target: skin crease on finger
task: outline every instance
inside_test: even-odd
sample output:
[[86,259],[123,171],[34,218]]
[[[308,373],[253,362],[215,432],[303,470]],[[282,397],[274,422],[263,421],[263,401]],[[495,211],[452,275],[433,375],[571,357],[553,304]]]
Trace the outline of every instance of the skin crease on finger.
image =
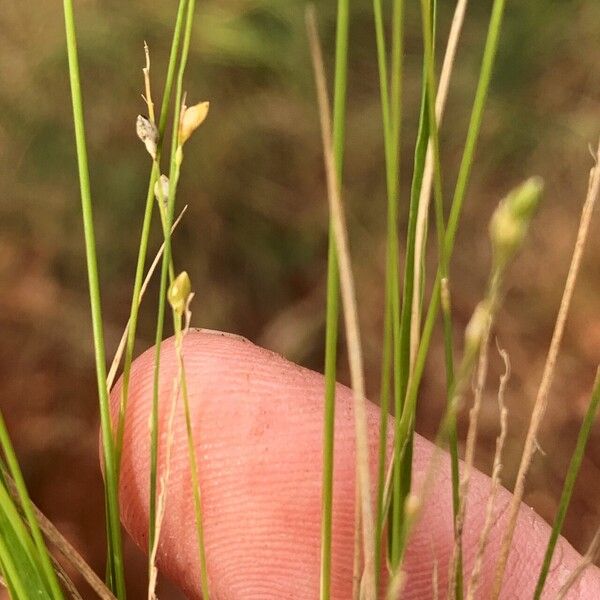
[[[211,598],[215,600],[315,600],[319,593],[322,453],[324,379],[320,374],[304,369],[237,336],[191,330],[185,339],[184,352],[199,471]],[[182,399],[176,408],[166,510],[157,560],[160,571],[175,581],[190,598],[200,598],[199,564]],[[120,489],[123,525],[144,551],[147,545],[149,458],[149,417],[151,404],[154,351],[148,350],[133,365],[127,415]],[[446,598],[448,568],[453,548],[449,462],[444,454],[432,493],[427,497],[421,519],[412,536],[406,556],[407,583],[402,597],[408,600],[432,599],[434,568],[439,574],[439,598]],[[354,427],[351,390],[338,384],[336,407],[332,588],[332,599],[347,600],[351,597],[354,519]],[[550,529],[531,509],[522,507],[507,567],[501,599],[531,599]],[[484,521],[490,479],[477,471],[472,476],[464,533],[465,572],[469,575]],[[164,474],[167,419],[177,367],[173,339],[163,342],[160,385],[160,473]],[[489,598],[510,493],[499,491],[489,545],[486,551],[477,598]],[[567,542],[560,538],[543,598],[553,598],[581,558]],[[600,571],[591,566],[566,597],[573,600],[600,599]],[[414,489],[418,490],[432,453],[432,444],[416,435],[414,458]],[[379,420],[377,406],[368,404],[372,482],[375,478]],[[120,382],[110,394],[114,415],[120,396]]]

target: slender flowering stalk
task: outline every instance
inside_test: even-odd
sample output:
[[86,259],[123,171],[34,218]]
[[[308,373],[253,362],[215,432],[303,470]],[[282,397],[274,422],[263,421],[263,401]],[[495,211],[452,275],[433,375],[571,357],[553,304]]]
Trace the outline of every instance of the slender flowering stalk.
[[[144,269],[151,226],[154,201],[154,185],[160,173],[159,166],[173,85],[178,54],[181,42],[184,19],[188,0],[179,0],[176,22],[173,35],[167,72],[158,126],[158,139],[156,156],[152,164],[148,187],[142,228],[140,239],[132,297],[122,379],[121,398],[117,431],[116,456],[117,468],[119,468],[123,439],[126,405],[127,407],[131,365],[132,365]],[[150,66],[148,57],[144,71],[144,77],[146,84],[146,99],[152,107],[149,89],[149,72]]]
[[[155,342],[155,353],[152,402],[150,422],[151,439],[150,478],[149,519],[149,548],[151,549],[154,543],[156,520],[158,443],[158,411],[160,372],[160,358],[164,327],[168,275],[171,262],[171,238],[169,234],[165,238],[165,246],[162,263]],[[174,104],[174,126],[171,144],[169,183],[169,193],[167,205],[167,215],[165,231],[170,232],[174,214],[176,193],[183,153],[179,138],[179,126],[183,101],[183,80],[190,48],[192,28],[195,8],[195,0],[188,0],[185,16],[184,28],[179,65],[176,82],[176,90]]]

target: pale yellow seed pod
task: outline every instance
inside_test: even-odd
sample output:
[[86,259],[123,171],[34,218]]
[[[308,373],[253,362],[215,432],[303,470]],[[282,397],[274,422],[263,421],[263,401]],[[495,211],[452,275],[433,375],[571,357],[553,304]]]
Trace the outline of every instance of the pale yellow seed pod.
[[167,297],[173,309],[178,314],[182,316],[185,312],[188,300],[191,293],[191,281],[186,271],[183,271],[174,279],[168,291]]
[[210,103],[208,101],[204,101],[192,106],[183,108],[180,121],[179,138],[179,144],[183,145],[200,125],[204,122],[208,115]]

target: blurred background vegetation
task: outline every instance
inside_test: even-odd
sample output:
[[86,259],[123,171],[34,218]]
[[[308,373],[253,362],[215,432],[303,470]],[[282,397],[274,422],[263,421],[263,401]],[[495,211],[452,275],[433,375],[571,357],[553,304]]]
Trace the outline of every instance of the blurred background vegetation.
[[[187,148],[179,199],[190,207],[175,239],[176,264],[189,271],[195,290],[193,325],[234,331],[315,369],[322,368],[327,226],[323,168],[313,86],[303,25],[304,0],[206,0],[199,3],[186,87],[190,101],[211,100],[211,115]],[[61,8],[57,2],[0,0],[0,399],[34,499],[98,570],[102,570],[104,551],[103,501],[97,451],[97,407],[70,102]],[[452,270],[457,339],[483,290],[489,266],[486,224],[499,198],[524,177],[537,173],[547,180],[547,195],[525,252],[511,270],[508,293],[497,326],[498,341],[509,351],[514,369],[509,393],[510,429],[503,481],[511,486],[569,261],[591,161],[588,148],[600,134],[600,4],[594,0],[533,0],[508,3],[504,34]],[[79,38],[108,347],[113,351],[127,317],[150,160],[135,136],[135,116],[145,108],[140,97],[144,39],[151,48],[155,95],[160,91],[177,2],[86,0],[78,3]],[[381,341],[385,246],[385,200],[383,153],[371,2],[353,1],[351,67],[345,188],[371,396],[377,398]],[[551,520],[600,355],[600,226],[596,222],[577,292],[540,445],[546,453],[537,455],[525,500]],[[442,134],[445,192],[452,191],[466,131],[491,0],[477,0],[469,8]],[[401,206],[406,207],[418,113],[421,55],[418,2],[408,2]],[[584,549],[600,519],[600,427],[594,429],[565,532],[578,549]],[[417,429],[429,437],[435,432],[443,400],[443,359],[439,342],[431,357],[424,382]],[[493,385],[483,414],[478,466],[488,471],[497,427]],[[146,299],[139,329],[139,351],[149,346],[154,334],[156,287]],[[325,44],[332,57],[335,2],[317,2]],[[440,0],[439,47],[444,47],[454,2]],[[141,597],[145,581],[131,574],[133,597]],[[142,565],[141,554],[129,547],[130,565]],[[340,379],[347,381],[346,365],[341,354]],[[153,248],[161,240],[155,226]],[[492,379],[501,368],[492,364]]]

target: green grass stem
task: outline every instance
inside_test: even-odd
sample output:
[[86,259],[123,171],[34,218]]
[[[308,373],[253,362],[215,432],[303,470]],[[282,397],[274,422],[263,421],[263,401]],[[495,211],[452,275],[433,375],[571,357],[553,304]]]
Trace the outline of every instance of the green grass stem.
[[[404,20],[404,4],[402,0],[395,0],[392,9],[392,25],[390,107],[390,141],[391,155],[389,165],[391,172],[389,176],[392,187],[388,192],[388,211],[387,215],[388,225],[388,276],[390,280],[389,295],[393,336],[393,381],[394,409],[396,414],[400,414],[404,397],[402,390],[404,371],[401,341],[400,318],[399,259],[398,219],[399,188],[402,109],[403,34]],[[394,565],[398,559],[397,546],[398,533],[402,525],[401,521],[403,501],[406,490],[406,465],[396,461],[393,483],[394,494],[392,503],[391,540],[391,560]],[[401,449],[398,444],[398,439],[394,436],[394,452],[400,458]]]
[[63,4],[75,132],[85,241],[87,270],[92,320],[97,382],[100,408],[102,447],[105,478],[108,540],[110,550],[108,567],[113,585],[113,591],[120,600],[126,597],[118,496],[118,477],[106,379],[106,361],[97,260],[85,132],[75,25],[72,0],[64,0]]
[[[320,595],[321,600],[329,600],[331,592],[331,565],[333,481],[334,434],[335,412],[335,395],[339,322],[340,285],[333,223],[329,227],[327,282],[326,317],[325,352],[325,383],[322,508]],[[340,187],[342,182],[345,139],[349,25],[349,0],[338,0],[337,15],[333,110],[333,145],[336,174]]]
[[[471,173],[475,150],[481,127],[482,119],[498,45],[505,5],[505,0],[494,0],[482,61],[482,65],[478,82],[465,145],[445,236],[446,256],[451,259],[457,230]],[[406,399],[397,432],[403,440],[407,440],[415,410],[417,397],[429,350],[430,344],[441,303],[441,273],[438,269],[414,365],[407,391]]]

